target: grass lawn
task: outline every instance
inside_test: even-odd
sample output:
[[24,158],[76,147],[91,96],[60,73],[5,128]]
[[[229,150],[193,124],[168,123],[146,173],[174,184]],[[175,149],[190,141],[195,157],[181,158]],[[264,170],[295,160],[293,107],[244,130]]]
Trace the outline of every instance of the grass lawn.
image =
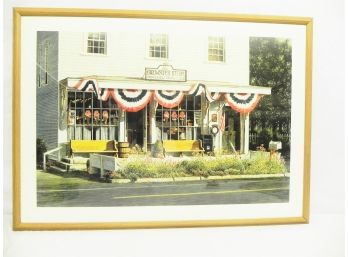
[[[37,192],[38,206],[52,206],[52,203],[57,203],[62,202],[66,200],[72,199],[78,196],[78,192],[74,191],[58,191],[61,190],[68,189],[72,189],[85,188],[89,186],[98,185],[99,183],[88,179],[88,178],[81,176],[77,177],[75,173],[75,175],[66,174],[58,175],[38,170],[37,173]],[[56,193],[54,190],[58,190]],[[50,193],[46,192],[50,191]]]
[[98,184],[100,183],[90,180],[86,177],[67,174],[59,174],[59,175],[38,170],[37,173],[37,190],[52,190],[69,189],[88,186],[89,185]]

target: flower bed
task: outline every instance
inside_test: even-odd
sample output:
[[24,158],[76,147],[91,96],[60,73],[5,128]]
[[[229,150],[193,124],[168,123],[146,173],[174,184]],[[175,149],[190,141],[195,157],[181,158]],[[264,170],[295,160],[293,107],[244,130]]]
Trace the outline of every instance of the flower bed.
[[146,157],[138,157],[130,159],[122,164],[120,170],[111,174],[111,178],[115,178],[130,179],[131,181],[135,181],[139,178],[169,178],[195,176],[205,177],[212,176],[239,175],[247,175],[270,174],[284,173],[286,169],[283,161],[276,158],[266,158],[261,156],[257,158],[242,160],[233,156],[224,156],[222,157],[198,157],[182,159],[176,158],[157,159]]

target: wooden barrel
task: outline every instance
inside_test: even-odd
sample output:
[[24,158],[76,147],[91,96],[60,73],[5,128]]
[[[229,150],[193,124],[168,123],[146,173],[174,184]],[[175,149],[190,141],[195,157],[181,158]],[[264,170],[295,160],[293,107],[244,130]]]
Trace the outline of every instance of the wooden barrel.
[[129,149],[129,142],[118,142],[118,147],[120,148],[124,148],[128,147]]
[[119,158],[128,158],[129,156],[130,151],[129,144],[128,142],[118,142],[118,154]]

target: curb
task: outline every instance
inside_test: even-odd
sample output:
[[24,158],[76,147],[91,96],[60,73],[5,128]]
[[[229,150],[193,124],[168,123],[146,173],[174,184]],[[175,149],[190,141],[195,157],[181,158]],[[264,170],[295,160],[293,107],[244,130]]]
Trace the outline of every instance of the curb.
[[[283,173],[279,174],[269,174],[247,175],[232,175],[218,176],[198,177],[184,177],[162,178],[139,178],[134,182],[132,183],[155,183],[174,182],[195,181],[202,181],[221,180],[225,180],[230,179],[228,180],[239,179],[243,179],[264,178],[269,178],[286,177],[290,177],[290,173]],[[124,184],[125,183],[131,183],[133,182],[129,179],[112,179],[111,182],[114,183]]]

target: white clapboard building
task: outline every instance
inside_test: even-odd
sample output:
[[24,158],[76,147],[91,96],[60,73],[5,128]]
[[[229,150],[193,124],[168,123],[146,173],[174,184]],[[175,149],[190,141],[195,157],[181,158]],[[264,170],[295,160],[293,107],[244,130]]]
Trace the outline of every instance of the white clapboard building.
[[213,135],[215,151],[236,149],[243,153],[247,153],[249,148],[249,113],[255,108],[262,96],[270,94],[272,89],[265,87],[257,87],[249,85],[249,36],[236,35],[233,31],[200,30],[193,33],[182,28],[178,30],[139,30],[130,26],[127,30],[68,32],[41,31],[37,32],[37,138],[44,139],[50,150],[73,139],[84,140],[108,139],[123,142],[129,142],[131,146],[137,144],[146,151],[158,140],[186,140],[199,139],[207,135]]

